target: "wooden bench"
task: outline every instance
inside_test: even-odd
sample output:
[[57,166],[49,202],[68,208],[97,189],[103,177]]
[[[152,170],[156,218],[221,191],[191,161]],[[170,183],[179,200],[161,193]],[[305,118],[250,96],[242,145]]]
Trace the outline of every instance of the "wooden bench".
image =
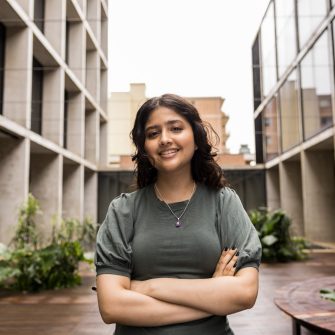
[[335,302],[321,298],[319,290],[325,288],[335,289],[335,276],[327,277],[316,278],[304,281],[292,283],[277,290],[274,300],[275,304],[284,312],[292,317],[293,335],[301,335],[301,326],[302,326],[319,334],[335,334]]

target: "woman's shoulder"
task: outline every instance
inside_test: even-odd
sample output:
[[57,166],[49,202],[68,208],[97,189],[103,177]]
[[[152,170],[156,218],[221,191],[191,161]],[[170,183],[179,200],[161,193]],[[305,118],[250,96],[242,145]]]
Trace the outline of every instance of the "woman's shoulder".
[[135,206],[145,195],[148,191],[149,186],[143,188],[135,190],[131,192],[124,192],[115,197],[111,202],[111,206],[118,209],[123,208],[129,208]]

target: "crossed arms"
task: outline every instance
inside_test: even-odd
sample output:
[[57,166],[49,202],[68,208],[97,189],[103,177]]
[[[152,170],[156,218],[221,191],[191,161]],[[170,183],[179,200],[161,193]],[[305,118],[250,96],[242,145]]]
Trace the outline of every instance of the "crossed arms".
[[133,326],[158,326],[192,321],[214,315],[227,315],[250,308],[254,305],[258,290],[258,272],[255,268],[249,267],[241,269],[234,276],[234,266],[237,260],[236,250],[223,251],[212,278],[204,279],[186,279],[160,278],[143,281],[131,281],[128,277],[109,274],[102,274],[97,277],[97,290],[100,313],[105,323],[118,323]]

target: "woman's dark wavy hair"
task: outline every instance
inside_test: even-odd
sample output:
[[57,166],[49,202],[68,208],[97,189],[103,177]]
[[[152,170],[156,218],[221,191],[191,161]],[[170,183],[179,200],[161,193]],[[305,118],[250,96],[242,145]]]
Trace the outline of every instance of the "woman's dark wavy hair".
[[155,182],[157,178],[157,170],[150,162],[144,148],[145,140],[145,126],[152,112],[159,107],[165,107],[171,109],[186,119],[190,124],[192,128],[197,149],[194,154],[191,163],[191,170],[193,179],[197,182],[202,183],[212,188],[218,189],[227,185],[223,172],[219,165],[215,162],[214,158],[216,154],[213,150],[213,146],[211,142],[212,134],[216,139],[220,138],[209,124],[205,124],[201,119],[197,110],[193,105],[183,98],[172,94],[164,94],[164,95],[147,100],[138,110],[133,128],[130,135],[134,144],[136,147],[136,151],[132,158],[136,165],[137,179],[137,185],[139,189]]

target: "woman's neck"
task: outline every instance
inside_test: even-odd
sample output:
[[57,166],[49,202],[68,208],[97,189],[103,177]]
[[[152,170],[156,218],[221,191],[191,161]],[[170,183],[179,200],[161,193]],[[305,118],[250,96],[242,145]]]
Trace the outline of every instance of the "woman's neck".
[[190,173],[187,177],[185,175],[169,177],[162,175],[158,175],[156,186],[158,190],[159,194],[156,195],[162,200],[168,203],[178,202],[186,200],[190,198],[195,187],[195,183]]

